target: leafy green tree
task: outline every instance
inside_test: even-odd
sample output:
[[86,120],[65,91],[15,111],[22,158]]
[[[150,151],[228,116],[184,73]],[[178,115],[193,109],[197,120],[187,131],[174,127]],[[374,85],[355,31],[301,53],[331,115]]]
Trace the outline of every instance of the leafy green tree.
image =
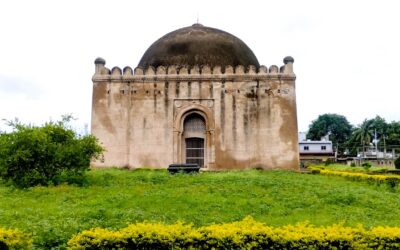
[[13,128],[13,132],[9,133],[4,133],[0,135],[0,178],[12,182],[15,186],[22,187],[27,187],[39,185],[57,184],[65,180],[72,181],[83,180],[84,174],[89,168],[92,159],[100,159],[104,150],[99,144],[97,139],[93,135],[80,136],[67,126],[68,121],[73,117],[65,116],[62,121],[56,122],[49,122],[41,127],[21,124],[17,121],[7,123]]
[[379,138],[380,138],[386,133],[388,126],[388,125],[385,119],[379,116],[376,116],[375,118],[370,121],[372,122],[371,126],[374,131],[376,131],[378,139]]
[[389,123],[387,127],[386,134],[384,135],[385,137],[384,143],[386,148],[391,151],[393,149],[395,149],[397,153],[400,152],[400,122],[396,122],[394,121],[390,123]]
[[378,147],[381,151],[384,148],[388,150],[396,149],[400,148],[400,122],[395,122],[387,123],[384,119],[377,115],[374,119],[364,119],[363,123],[354,128],[351,136],[347,143],[348,148],[350,149],[353,155],[355,155],[357,151],[363,151],[366,146],[371,146],[371,144],[376,135],[378,142]]
[[309,130],[307,134],[307,138],[313,140],[320,140],[324,136],[329,135],[330,140],[332,141],[334,146],[338,146],[338,144],[343,144],[347,141],[351,134],[352,130],[352,125],[348,121],[345,116],[340,115],[336,114],[325,114],[318,116],[318,118],[312,122],[310,126],[309,125]]
[[364,120],[362,124],[355,128],[353,130],[351,137],[349,141],[349,145],[360,147],[369,146],[372,140],[374,131],[373,128],[373,120],[366,120],[368,119]]
[[398,157],[395,161],[395,163],[394,161],[395,167],[396,169],[400,169],[400,157]]

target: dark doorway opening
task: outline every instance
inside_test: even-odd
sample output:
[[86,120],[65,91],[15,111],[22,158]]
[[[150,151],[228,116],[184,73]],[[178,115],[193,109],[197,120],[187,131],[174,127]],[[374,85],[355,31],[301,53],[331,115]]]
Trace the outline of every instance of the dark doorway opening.
[[204,139],[200,138],[187,138],[185,139],[186,145],[186,163],[191,163],[198,164],[199,168],[204,166]]

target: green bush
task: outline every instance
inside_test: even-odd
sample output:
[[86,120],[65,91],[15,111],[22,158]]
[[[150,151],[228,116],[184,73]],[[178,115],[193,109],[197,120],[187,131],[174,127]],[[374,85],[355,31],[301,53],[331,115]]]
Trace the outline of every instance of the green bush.
[[63,181],[76,180],[82,180],[85,172],[89,169],[91,160],[100,158],[104,150],[99,144],[97,139],[93,135],[80,136],[67,126],[67,124],[71,117],[65,117],[62,121],[56,122],[50,122],[40,127],[29,125],[24,125],[18,122],[9,122],[9,125],[13,127],[13,132],[0,134],[0,177],[18,187],[29,187],[39,185],[57,184]]
[[325,161],[324,165],[326,166],[330,166],[328,165],[334,164],[334,160],[333,160],[329,158]]
[[394,164],[396,169],[400,169],[400,156],[395,160]]
[[314,174],[320,174],[320,169],[311,169],[311,173]]
[[363,162],[361,166],[364,168],[365,171],[369,171],[369,170],[372,166],[370,162],[364,162],[364,164]]

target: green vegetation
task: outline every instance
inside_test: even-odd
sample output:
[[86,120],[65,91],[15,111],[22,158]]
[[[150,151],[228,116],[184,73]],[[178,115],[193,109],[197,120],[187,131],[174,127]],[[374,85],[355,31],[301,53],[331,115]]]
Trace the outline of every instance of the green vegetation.
[[351,136],[346,143],[346,147],[350,150],[351,154],[355,155],[357,151],[363,151],[365,147],[369,148],[376,134],[377,141],[378,139],[377,146],[383,151],[385,148],[389,153],[393,150],[399,152],[400,148],[400,122],[394,122],[388,123],[382,118],[378,116],[372,119],[366,119],[359,125],[354,128]]
[[396,169],[400,169],[400,155],[395,161],[395,163],[394,161],[395,167]]
[[24,125],[18,122],[9,122],[9,125],[13,127],[14,131],[9,133],[0,134],[0,178],[9,181],[17,187],[27,187],[39,185],[57,184],[64,181],[71,182],[82,182],[84,174],[89,168],[92,159],[99,159],[103,151],[96,138],[92,135],[82,136],[77,135],[73,130],[67,127],[67,124],[72,117],[66,115],[61,122],[50,122],[41,127],[29,125]]
[[341,249],[400,249],[400,227],[374,227],[367,230],[360,226],[356,227],[345,227],[341,225],[336,225],[324,227],[318,227],[305,223],[280,227],[272,227],[256,221],[250,217],[246,217],[241,221],[229,223],[217,224],[196,228],[186,224],[179,223],[168,225],[160,223],[139,223],[133,224],[119,230],[110,230],[99,228],[85,231],[73,237],[68,243],[69,249],[73,250],[90,249],[215,249],[309,249],[330,249],[334,250]]
[[394,175],[390,173],[388,174],[389,171],[385,170],[387,172],[369,172],[369,168],[366,168],[364,173],[338,170],[326,169],[320,166],[311,166],[307,168],[313,173],[311,174],[319,174],[333,176],[339,176],[354,181],[368,182],[370,184],[382,185],[386,185],[394,190],[399,188],[400,180],[400,175]]
[[307,134],[307,138],[314,140],[320,140],[320,138],[329,134],[329,138],[336,147],[339,144],[344,144],[349,138],[351,134],[352,130],[352,126],[344,116],[336,114],[325,114],[318,116],[318,118],[310,123],[309,130]]
[[366,165],[371,167],[366,168],[363,166],[350,165],[336,164],[328,164],[330,165],[325,165],[323,166],[319,165],[315,166],[315,165],[309,167],[314,168],[319,168],[323,169],[339,171],[354,172],[377,174],[378,173],[385,173],[389,170],[393,170],[394,168],[395,167],[387,166],[376,166]]
[[2,250],[15,249],[31,249],[32,247],[32,240],[30,236],[21,232],[18,230],[9,229],[1,228],[0,226],[0,249]]
[[65,185],[19,189],[0,183],[0,227],[19,229],[27,233],[32,233],[34,247],[46,249],[65,247],[69,238],[83,230],[98,227],[113,229],[123,228],[129,223],[148,221],[172,224],[178,221],[193,223],[195,227],[217,223],[238,221],[249,215],[256,220],[272,226],[280,226],[307,221],[315,225],[330,225],[341,222],[346,226],[354,226],[361,224],[367,227],[382,225],[400,226],[398,211],[400,206],[399,187],[390,188],[386,185],[379,185],[366,182],[353,182],[340,177],[304,174],[281,171],[256,171],[205,172],[193,175],[176,174],[171,176],[164,170],[148,170],[144,169],[131,171],[114,169],[88,171],[87,179],[83,186]]
[[322,136],[328,135],[333,144],[339,155],[348,155],[355,156],[359,153],[371,148],[375,134],[377,141],[376,141],[378,149],[382,152],[385,150],[390,154],[393,150],[397,153],[400,153],[400,122],[395,121],[387,122],[380,116],[370,119],[366,119],[360,124],[356,126],[351,125],[344,116],[336,114],[325,114],[321,115],[309,125],[309,130],[307,134],[307,139],[320,140]]

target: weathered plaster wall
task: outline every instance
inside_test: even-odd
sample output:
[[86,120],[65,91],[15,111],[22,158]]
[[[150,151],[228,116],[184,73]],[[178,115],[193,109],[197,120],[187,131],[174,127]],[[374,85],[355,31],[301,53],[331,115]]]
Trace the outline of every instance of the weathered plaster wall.
[[96,162],[95,166],[159,167],[164,168],[175,162],[184,162],[179,142],[182,121],[178,121],[186,110],[198,109],[208,118],[207,143],[205,165],[210,169],[238,169],[256,167],[268,169],[276,168],[287,169],[297,169],[299,165],[295,87],[295,78],[290,60],[279,71],[277,66],[272,66],[268,69],[262,66],[257,73],[254,66],[246,70],[241,66],[235,68],[227,67],[222,73],[220,67],[209,68],[205,66],[201,69],[197,67],[191,69],[170,67],[149,68],[145,69],[136,68],[134,73],[128,66],[123,71],[115,67],[111,71],[104,67],[105,62],[97,61],[93,83],[92,133],[97,136],[107,149],[104,163]]

